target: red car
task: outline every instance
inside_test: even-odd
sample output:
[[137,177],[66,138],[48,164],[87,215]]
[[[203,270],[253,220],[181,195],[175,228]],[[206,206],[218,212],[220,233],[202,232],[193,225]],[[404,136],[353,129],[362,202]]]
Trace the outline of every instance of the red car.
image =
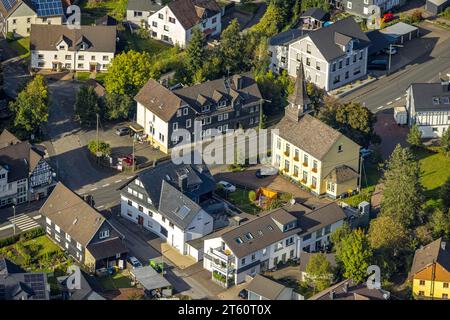
[[385,22],[386,23],[391,21],[395,19],[395,16],[391,13],[388,13],[384,14],[383,18],[383,22]]

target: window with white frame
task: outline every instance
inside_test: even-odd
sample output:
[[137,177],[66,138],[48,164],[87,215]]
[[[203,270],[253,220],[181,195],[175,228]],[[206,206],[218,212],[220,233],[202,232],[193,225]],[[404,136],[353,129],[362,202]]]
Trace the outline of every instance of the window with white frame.
[[47,216],[46,218],[46,223],[49,225],[51,225],[51,221]]
[[60,227],[59,226],[55,224],[55,228],[56,232],[60,233],[58,232],[60,232]]
[[66,233],[65,237],[67,241],[71,242],[69,241],[71,241],[71,236],[70,235]]
[[81,251],[82,250],[82,246],[78,241],[77,243],[77,249]]
[[184,108],[183,111],[183,115],[188,115],[188,108]]
[[110,232],[108,231],[110,230],[102,230],[104,231],[100,231],[99,236],[100,239],[103,239],[109,237]]

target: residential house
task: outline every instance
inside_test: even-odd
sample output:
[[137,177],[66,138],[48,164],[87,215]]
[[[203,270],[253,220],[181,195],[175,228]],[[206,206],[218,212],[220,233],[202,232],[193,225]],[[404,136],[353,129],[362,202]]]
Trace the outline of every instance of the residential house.
[[157,166],[141,172],[136,176],[125,186],[121,190],[121,215],[131,221],[155,233],[162,238],[171,246],[175,248],[184,255],[197,256],[186,242],[205,236],[213,231],[213,219],[202,207],[203,202],[210,199],[215,188],[215,183],[206,165],[191,165],[183,164],[177,165],[170,161],[157,165]]
[[408,117],[408,126],[417,125],[422,134],[422,138],[432,138],[441,137],[444,132],[449,129],[450,121],[450,85],[448,80],[442,80],[441,83],[412,83],[406,92],[406,109]]
[[[143,127],[144,133],[148,135],[148,140],[163,152],[167,153],[181,141],[187,143],[209,138],[213,129],[223,132],[232,129],[258,127],[260,119],[260,112],[263,99],[256,82],[249,72],[242,75],[235,75],[229,78],[225,78],[209,81],[199,84],[171,91],[151,78],[135,97],[137,103],[137,124]],[[201,122],[201,132],[195,135],[195,121]],[[178,129],[186,129],[190,134],[185,137],[180,135],[181,130],[177,133]]]
[[[313,256],[319,254],[317,253],[301,252],[300,257],[300,263],[299,267],[301,276],[301,281],[307,281],[309,275],[307,271],[307,267],[310,260]],[[330,264],[331,267],[334,268],[337,266],[336,262],[336,258],[334,253],[322,253],[324,254],[326,259]],[[333,279],[333,273],[330,273],[329,276],[332,281]]]
[[412,280],[412,284],[413,294],[417,297],[421,298],[442,299],[449,299],[450,291],[449,287],[450,279],[450,251],[446,243],[440,238],[427,245],[416,250],[409,275],[409,279]]
[[435,15],[437,15],[441,13],[447,9],[450,5],[450,0],[426,0],[426,4],[425,7],[426,11],[427,11]]
[[406,0],[331,0],[330,2],[336,6],[336,7],[352,14],[366,18],[367,18],[374,13],[370,11],[370,6],[378,6],[380,9],[380,14],[390,11],[403,5],[406,3]]
[[10,33],[15,37],[26,37],[30,35],[31,26],[32,24],[55,25],[61,25],[65,19],[63,6],[61,0],[2,0],[0,3],[0,32],[5,38],[8,33]]
[[55,178],[55,172],[44,157],[45,153],[40,150],[26,141],[22,142],[5,129],[0,136],[0,207],[15,204],[20,204],[28,201],[37,200],[45,197],[49,194],[56,183]]
[[365,300],[363,301],[372,300],[390,300],[390,293],[386,290],[374,288],[372,289],[367,287],[367,283],[356,284],[352,279],[347,279],[326,289],[316,294],[307,300]]
[[57,277],[58,284],[61,291],[62,299],[65,300],[94,300],[92,301],[106,300],[105,298],[95,291],[92,288],[88,280],[90,276],[83,271],[80,270],[80,277],[79,288],[75,287],[75,277],[69,275],[61,276]]
[[300,204],[296,203],[261,214],[256,218],[234,227],[226,228],[206,237],[204,243],[204,268],[212,272],[212,280],[225,287],[244,282],[247,275],[254,276],[259,273],[276,268],[289,260],[299,260],[302,251],[313,252],[324,249],[329,243],[331,233],[342,225],[346,216],[343,210],[335,203],[330,203],[313,210]]
[[303,29],[315,30],[323,27],[325,23],[329,20],[330,16],[329,13],[328,13],[323,10],[319,8],[310,8],[304,12],[300,17],[301,27]]
[[59,182],[49,197],[41,208],[39,212],[45,219],[43,225],[48,236],[59,246],[81,264],[85,265],[92,273],[99,269],[114,266],[124,267],[128,250],[124,244],[123,235],[112,226],[96,209],[92,207],[82,198],[75,193],[60,182]]
[[129,23],[135,27],[143,27],[141,26],[148,27],[148,18],[153,14],[158,11],[163,7],[163,0],[128,0],[126,11],[126,19]]
[[250,300],[303,300],[304,298],[300,295],[294,292],[292,288],[287,287],[277,282],[259,274],[257,274],[250,282],[246,288],[248,294],[247,299]]
[[31,58],[31,67],[34,69],[60,70],[81,71],[98,72],[107,71],[116,51],[116,26],[106,26],[102,25],[94,26],[83,26],[79,29],[71,29],[66,26],[32,25],[31,30],[30,42]]
[[360,159],[359,154],[360,146],[341,133],[309,114],[312,110],[310,100],[307,94],[302,74],[302,69],[300,66],[298,73],[293,94],[288,97],[289,104],[285,109],[285,115],[272,132],[272,165],[277,168],[285,175],[306,188],[314,194],[319,195],[325,194],[334,199],[353,192],[358,189],[359,169]]
[[5,258],[0,258],[0,300],[49,300],[50,292],[50,286],[47,281],[47,274],[45,273],[27,272],[11,261]]
[[182,47],[186,47],[190,40],[194,28],[198,28],[202,31],[206,38],[212,37],[220,34],[221,30],[221,20],[222,10],[215,0],[174,0],[153,14],[148,19],[148,25],[151,37],[175,45]]
[[285,70],[287,71],[288,67],[288,63],[289,45],[297,40],[307,34],[308,30],[296,29],[291,29],[272,36],[268,41],[268,53],[270,60],[270,67],[274,73],[281,74]]
[[288,64],[288,74],[295,77],[300,64],[303,64],[306,80],[327,91],[333,90],[358,79],[365,76],[367,72],[367,68],[368,48],[370,44],[369,39],[352,17],[348,17],[334,23],[327,27],[313,31],[289,45]]

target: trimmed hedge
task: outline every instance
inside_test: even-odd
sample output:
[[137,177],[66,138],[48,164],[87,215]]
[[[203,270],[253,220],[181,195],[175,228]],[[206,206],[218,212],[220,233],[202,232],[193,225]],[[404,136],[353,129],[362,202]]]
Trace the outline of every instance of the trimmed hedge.
[[36,238],[45,234],[44,228],[40,227],[39,228],[33,229],[22,233],[17,235],[2,239],[0,239],[0,248],[6,247],[16,243],[20,241],[27,241]]

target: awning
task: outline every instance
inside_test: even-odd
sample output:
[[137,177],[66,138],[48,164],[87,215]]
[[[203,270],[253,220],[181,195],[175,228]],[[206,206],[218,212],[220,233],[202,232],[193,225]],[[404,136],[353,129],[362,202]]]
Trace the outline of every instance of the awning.
[[136,133],[139,133],[144,131],[144,128],[138,124],[136,123],[134,123],[129,125],[130,129]]
[[145,267],[141,267],[134,269],[130,271],[131,275],[147,290],[149,291],[157,289],[162,289],[167,288],[172,286],[162,275],[158,273],[150,266]]

